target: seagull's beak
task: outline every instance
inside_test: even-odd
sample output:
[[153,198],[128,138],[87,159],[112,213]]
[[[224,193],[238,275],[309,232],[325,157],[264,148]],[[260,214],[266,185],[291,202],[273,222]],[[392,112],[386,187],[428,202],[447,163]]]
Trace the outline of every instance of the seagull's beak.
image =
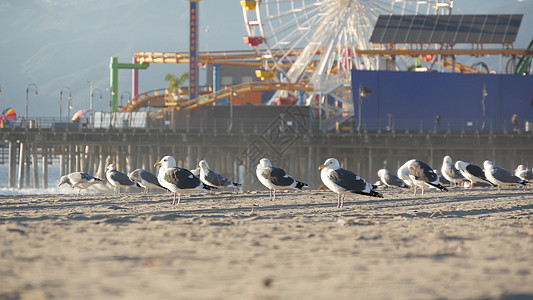
[[162,163],[158,162],[154,164],[154,167],[159,167],[162,165],[160,164]]
[[322,170],[323,169],[327,167],[324,165],[320,165],[318,168],[318,170]]

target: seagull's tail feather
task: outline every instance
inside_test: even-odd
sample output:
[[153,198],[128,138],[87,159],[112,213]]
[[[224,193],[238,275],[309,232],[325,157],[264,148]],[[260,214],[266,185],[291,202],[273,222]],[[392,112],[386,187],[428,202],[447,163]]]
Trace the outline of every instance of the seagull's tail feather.
[[383,197],[383,195],[381,193],[371,190],[367,195],[374,197],[384,198]]
[[370,190],[370,192],[366,192],[351,190],[348,191],[355,194],[357,194],[369,196],[381,198],[384,198],[382,194],[373,190]]
[[305,183],[298,181],[297,180],[296,188],[297,188],[301,190],[304,188],[309,188],[309,185]]
[[442,191],[448,191],[448,189],[443,186],[439,183],[438,184],[428,183],[431,185],[441,190]]
[[487,179],[482,179],[486,181],[485,182],[489,184],[493,187],[497,187],[497,185],[496,185]]
[[217,189],[217,187],[212,186],[204,184],[205,183],[201,183],[203,184],[203,188],[207,190]]
[[232,182],[232,185],[237,187],[238,186],[242,186],[242,184],[234,182]]
[[484,176],[483,177],[479,177],[479,178],[489,184],[493,187],[497,187],[497,185],[496,185],[489,180]]
[[104,180],[96,177],[94,177],[95,182],[96,181],[99,181],[100,182]]

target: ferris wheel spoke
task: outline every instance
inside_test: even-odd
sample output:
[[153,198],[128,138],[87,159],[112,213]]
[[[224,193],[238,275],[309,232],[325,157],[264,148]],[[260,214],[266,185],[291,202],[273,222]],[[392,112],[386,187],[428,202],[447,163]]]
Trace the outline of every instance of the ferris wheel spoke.
[[264,34],[266,38],[271,38],[276,36],[276,35],[280,36],[284,36],[287,31],[292,30],[310,29],[316,20],[316,15],[319,11],[319,8],[313,10],[308,12],[306,15],[302,14],[289,21],[285,22],[278,27],[274,27],[273,21],[277,18],[273,17],[269,17],[264,19],[263,23],[269,24],[270,30],[268,34]]

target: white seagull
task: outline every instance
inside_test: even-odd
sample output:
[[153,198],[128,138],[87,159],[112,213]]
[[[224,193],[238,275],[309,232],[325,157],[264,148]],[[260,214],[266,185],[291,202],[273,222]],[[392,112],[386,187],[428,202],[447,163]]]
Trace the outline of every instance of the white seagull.
[[409,176],[409,167],[408,169],[409,164],[410,164],[416,160],[412,159],[405,163],[398,169],[397,174],[400,179],[403,180],[408,187],[412,187],[415,185],[414,184]]
[[208,186],[201,182],[199,178],[195,176],[187,169],[176,167],[176,160],[171,156],[165,156],[158,162],[154,164],[154,167],[160,167],[157,177],[158,180],[161,185],[174,193],[174,198],[172,204],[176,204],[176,195],[178,195],[178,199],[177,204],[179,204],[181,199],[181,195],[185,193],[210,190],[212,187]]
[[152,174],[152,173],[143,169],[135,169],[134,171],[130,172],[128,176],[130,180],[137,183],[146,190],[144,192],[146,195],[150,189],[165,189],[159,182],[156,175]]
[[210,169],[208,164],[205,160],[201,160],[199,163],[200,172],[199,177],[201,181],[205,184],[213,187],[220,188],[231,186],[237,187],[242,185],[233,181],[215,172]]
[[193,175],[197,177],[200,177],[200,167],[196,167],[198,168],[192,169],[190,170]]
[[393,187],[409,188],[404,181],[395,175],[390,172],[389,170],[385,169],[380,169],[377,174],[380,178],[381,182],[383,182],[386,186]]
[[487,179],[484,172],[482,168],[476,165],[466,162],[462,161],[458,160],[460,161],[456,161],[455,166],[461,173],[465,178],[471,182],[470,189],[473,189],[475,182],[484,182],[489,184],[493,186],[496,186],[493,184]]
[[524,180],[529,180],[529,181],[533,180],[533,172],[532,170],[527,168],[523,165],[519,165],[516,169],[515,172],[515,176],[516,176]]
[[78,193],[79,195],[82,189],[86,189],[95,184],[97,184],[103,181],[102,179],[94,177],[86,173],[82,172],[75,172],[68,174],[61,177],[59,182],[58,187],[62,186],[64,184],[69,184],[73,188],[77,188],[79,189]]
[[514,186],[519,184],[524,185],[529,182],[518,177],[514,175],[510,172],[502,168],[498,167],[492,162],[488,160],[485,160],[484,165],[484,169],[485,175],[493,184],[498,186],[498,190],[501,190],[501,187],[507,185]]
[[139,187],[141,186],[137,183],[130,180],[127,175],[123,173],[116,170],[116,168],[115,164],[109,164],[106,169],[106,177],[108,181],[114,188],[114,193],[120,193],[120,188],[124,187],[128,187],[135,186]]
[[439,189],[442,191],[447,191],[447,189],[441,185],[439,181],[438,176],[430,166],[425,163],[418,160],[413,160],[407,165],[409,172],[409,176],[412,181],[414,185],[414,195],[416,195],[417,187],[420,187],[422,190],[422,195],[424,195],[424,187],[434,187]]
[[454,165],[451,157],[446,155],[443,159],[443,163],[441,169],[441,173],[444,178],[450,182],[450,186],[459,185],[465,178],[461,173]]
[[333,158],[329,158],[323,163],[325,164],[319,166],[319,170],[321,170],[321,180],[329,189],[338,194],[338,203],[337,208],[342,208],[344,204],[344,199],[346,194],[360,194],[370,196],[383,198],[383,195],[374,190],[376,187],[366,181],[351,171],[341,168],[337,159]]
[[262,158],[256,168],[256,174],[260,182],[266,187],[270,190],[270,196],[269,200],[271,201],[275,200],[276,194],[276,189],[297,189],[310,188],[307,184],[294,179],[289,175],[281,168],[273,167],[270,161],[266,158]]

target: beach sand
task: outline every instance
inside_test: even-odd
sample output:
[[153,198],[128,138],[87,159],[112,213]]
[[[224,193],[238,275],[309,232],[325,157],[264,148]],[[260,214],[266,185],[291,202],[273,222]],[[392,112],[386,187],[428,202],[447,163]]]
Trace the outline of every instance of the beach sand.
[[268,202],[268,191],[242,193],[222,192],[184,196],[180,205],[172,207],[170,194],[162,193],[146,196],[141,193],[62,195],[26,195],[0,196],[0,299],[335,299],[533,299],[533,189],[516,188],[463,190],[458,188],[447,192],[429,191],[423,196],[412,196],[412,190],[385,189],[385,199],[360,196],[347,197],[344,209],[336,209],[336,194],[329,191],[279,192],[276,201]]

